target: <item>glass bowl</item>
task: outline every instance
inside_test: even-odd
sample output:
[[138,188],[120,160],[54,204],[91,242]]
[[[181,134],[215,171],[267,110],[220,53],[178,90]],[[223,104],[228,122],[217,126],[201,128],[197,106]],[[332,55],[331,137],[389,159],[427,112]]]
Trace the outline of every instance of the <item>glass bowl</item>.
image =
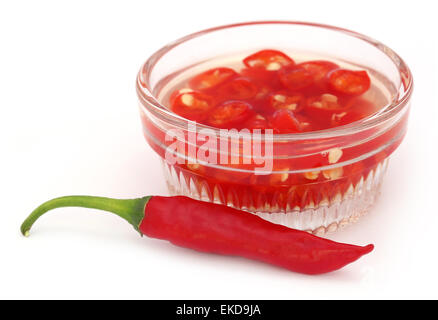
[[[144,136],[149,144],[161,157],[165,178],[171,195],[183,195],[204,201],[215,202],[251,212],[271,222],[318,234],[334,231],[349,223],[357,221],[359,217],[368,212],[377,199],[389,157],[401,142],[406,132],[413,82],[410,70],[399,56],[386,46],[366,36],[347,30],[331,26],[300,22],[268,21],[236,24],[214,28],[192,34],[167,45],[152,55],[140,69],[136,83]],[[267,48],[280,50],[294,57],[303,57],[307,59],[326,59],[355,68],[367,70],[383,104],[379,111],[361,120],[332,129],[294,134],[275,134],[265,139],[248,132],[224,133],[218,129],[194,123],[175,114],[168,109],[168,94],[173,85],[186,76],[188,70],[201,71],[211,67],[226,66],[228,61],[236,61],[254,52]],[[204,144],[208,140],[216,142],[216,148],[210,149],[208,154],[220,158],[234,157],[236,163],[214,162],[196,157]],[[234,143],[230,151],[220,147],[222,141]],[[260,147],[266,154],[257,153],[252,149],[244,149],[248,145]],[[262,162],[268,170],[261,172],[260,166]]]

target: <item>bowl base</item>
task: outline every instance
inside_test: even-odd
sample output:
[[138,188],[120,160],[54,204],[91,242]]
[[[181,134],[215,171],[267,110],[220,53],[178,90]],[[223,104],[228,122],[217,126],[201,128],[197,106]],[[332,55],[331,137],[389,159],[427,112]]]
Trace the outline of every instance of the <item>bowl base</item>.
[[216,185],[212,188],[205,184],[201,176],[197,179],[192,176],[185,176],[183,171],[177,170],[172,166],[163,161],[164,172],[168,188],[170,195],[184,195],[198,200],[217,203],[230,206],[240,210],[245,210],[273,223],[283,225],[290,228],[306,231],[318,235],[334,232],[342,228],[351,223],[358,221],[360,217],[369,212],[379,196],[382,182],[388,163],[388,159],[385,159],[366,175],[360,179],[355,185],[352,184],[344,194],[338,193],[333,199],[322,201],[316,205],[309,206],[302,208],[279,210],[274,208],[267,203],[258,208],[249,208],[244,206],[240,206],[235,202],[222,200],[229,197],[218,197],[217,194],[221,192],[221,185]]

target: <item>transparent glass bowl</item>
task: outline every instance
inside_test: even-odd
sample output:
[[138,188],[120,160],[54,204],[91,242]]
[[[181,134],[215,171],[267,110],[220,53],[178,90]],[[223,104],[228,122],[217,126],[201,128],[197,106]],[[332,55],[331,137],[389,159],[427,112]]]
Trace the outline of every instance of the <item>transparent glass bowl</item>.
[[[271,21],[244,23],[213,28],[184,37],[164,47],[151,56],[140,69],[137,80],[137,89],[144,136],[149,144],[163,160],[164,175],[171,195],[185,195],[193,198],[227,205],[254,213],[267,220],[290,227],[320,234],[335,230],[357,219],[369,211],[378,196],[383,176],[388,164],[388,158],[401,142],[405,134],[413,85],[413,80],[409,69],[400,57],[385,45],[358,33],[330,26],[308,23]],[[277,134],[273,136],[273,151],[272,155],[273,171],[266,175],[255,175],[255,167],[202,163],[192,164],[193,160],[183,151],[175,155],[182,163],[177,164],[166,162],[166,151],[171,142],[165,140],[170,129],[182,131],[185,146],[201,147],[198,142],[188,142],[184,139],[193,134],[208,131],[219,136],[219,130],[202,125],[193,126],[192,122],[169,111],[162,102],[163,91],[170,82],[187,69],[205,62],[210,62],[210,66],[223,65],[224,57],[241,57],[265,48],[279,49],[287,53],[293,52],[351,64],[367,70],[380,92],[384,94],[388,103],[378,112],[366,118],[347,125],[327,130],[296,134]],[[244,142],[253,138],[250,134],[242,134],[239,141],[242,150]],[[340,153],[342,157],[334,162],[329,160]],[[218,140],[234,138],[221,136]],[[240,151],[237,157],[246,157]],[[218,148],[217,155],[224,152]]]

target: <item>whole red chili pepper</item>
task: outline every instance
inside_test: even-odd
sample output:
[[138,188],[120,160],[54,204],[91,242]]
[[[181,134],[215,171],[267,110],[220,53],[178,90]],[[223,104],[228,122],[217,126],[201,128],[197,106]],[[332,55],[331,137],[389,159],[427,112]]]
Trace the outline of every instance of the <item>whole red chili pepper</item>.
[[292,229],[266,221],[253,214],[221,205],[198,201],[182,196],[170,197],[152,196],[141,198],[124,200],[85,196],[68,196],[51,200],[43,204],[33,211],[21,226],[21,232],[27,236],[32,225],[44,213],[52,209],[62,207],[83,207],[99,209],[115,213],[129,222],[140,233],[150,237],[167,240],[179,246],[190,248],[200,251],[220,254],[240,256],[261,261],[282,267],[297,272],[308,274],[321,274],[336,270],[354,261],[373,250],[372,244],[363,247],[339,243],[312,235],[306,232]]

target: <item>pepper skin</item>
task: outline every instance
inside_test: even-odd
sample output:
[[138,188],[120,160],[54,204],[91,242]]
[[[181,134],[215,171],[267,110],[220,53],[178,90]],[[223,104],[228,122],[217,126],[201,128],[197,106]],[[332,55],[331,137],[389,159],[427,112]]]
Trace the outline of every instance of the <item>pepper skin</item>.
[[221,205],[198,201],[183,196],[167,197],[156,196],[125,200],[84,196],[70,196],[53,199],[43,204],[32,212],[22,225],[21,230],[23,234],[27,236],[32,225],[42,214],[54,208],[71,206],[93,208],[113,212],[126,220],[133,225],[136,230],[148,237],[167,240],[176,245],[204,252],[245,257],[285,268],[295,272],[307,274],[321,274],[331,272],[341,268],[373,250],[374,246],[370,244],[364,247],[340,243],[315,236],[306,232],[292,229],[266,221],[253,214]]

